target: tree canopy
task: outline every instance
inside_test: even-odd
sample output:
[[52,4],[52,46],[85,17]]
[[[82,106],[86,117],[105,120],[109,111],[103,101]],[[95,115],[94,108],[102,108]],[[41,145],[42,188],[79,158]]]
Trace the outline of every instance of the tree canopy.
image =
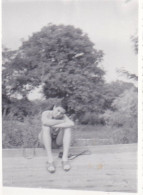
[[[108,84],[104,82],[104,76],[105,72],[100,68],[100,64],[103,59],[104,55],[103,51],[97,50],[86,34],[80,29],[72,26],[54,25],[49,24],[43,28],[38,32],[34,33],[27,41],[24,41],[17,51],[11,51],[6,48],[3,49],[3,99],[3,112],[9,112],[7,107],[13,108],[17,103],[16,97],[20,96],[22,100],[18,102],[26,107],[22,107],[23,113],[29,113],[27,105],[30,105],[27,98],[30,91],[36,87],[41,86],[43,95],[45,96],[46,101],[36,104],[35,105],[36,109],[30,112],[36,113],[38,108],[40,112],[45,108],[49,108],[57,102],[61,102],[69,114],[73,114],[78,118],[82,118],[86,112],[88,116],[98,119],[98,115],[104,113],[106,109],[112,110],[112,102],[127,89],[132,88],[134,84],[118,81]],[[18,106],[16,110],[20,110]],[[31,106],[32,109],[35,108]]]
[[49,24],[49,25],[41,29],[41,31],[33,34],[28,40],[23,42],[20,48],[14,53],[14,57],[8,62],[6,64],[7,68],[4,71],[11,70],[6,81],[8,82],[9,90],[11,93],[17,93],[23,96],[23,97],[27,96],[29,91],[34,88],[41,85],[43,86],[43,93],[47,99],[50,98],[59,98],[70,113],[83,113],[88,110],[97,112],[101,111],[104,103],[104,99],[99,91],[103,87],[104,81],[103,77],[105,73],[99,66],[100,63],[103,59],[103,51],[95,49],[95,47],[88,37],[87,34],[83,33],[81,29],[68,25],[69,26],[59,25],[53,25]]

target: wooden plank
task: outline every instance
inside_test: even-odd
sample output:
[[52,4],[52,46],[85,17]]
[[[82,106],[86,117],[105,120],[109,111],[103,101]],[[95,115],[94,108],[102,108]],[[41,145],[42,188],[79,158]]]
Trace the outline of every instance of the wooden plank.
[[[70,150],[71,153],[76,153],[85,150],[89,150],[92,154],[92,152],[95,153],[124,153],[129,152],[127,153],[133,152],[137,152],[137,144],[119,144],[117,145],[105,145],[85,146],[75,147],[72,146]],[[14,157],[23,156],[23,148],[18,148],[20,149],[3,149],[2,152],[3,157]],[[45,156],[45,150],[42,148],[35,148],[36,157],[37,156]],[[27,154],[32,155],[34,150],[33,148],[27,148],[26,151]],[[60,149],[53,149],[53,153],[55,154],[62,150],[62,148]]]
[[[117,146],[106,148],[108,147],[95,148],[96,153],[92,153],[91,155],[87,155],[81,156],[72,161],[71,162],[72,168],[69,172],[65,172],[62,170],[61,161],[58,157],[56,153],[54,153],[54,157],[56,166],[56,171],[53,175],[46,171],[46,162],[47,160],[46,156],[37,156],[29,160],[21,156],[17,157],[3,157],[3,185],[6,186],[23,187],[42,188],[75,189],[86,190],[107,191],[132,192],[136,192],[137,186],[137,156],[135,150],[135,145],[130,147],[125,146],[125,150],[123,150],[124,145],[120,145],[121,149]],[[114,151],[121,151],[116,153],[112,153],[114,147]]]

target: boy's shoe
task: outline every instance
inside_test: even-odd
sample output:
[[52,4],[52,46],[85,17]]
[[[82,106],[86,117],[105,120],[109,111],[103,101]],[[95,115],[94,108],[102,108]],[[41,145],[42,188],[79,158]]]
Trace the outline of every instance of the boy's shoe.
[[68,161],[62,161],[62,166],[65,171],[69,171],[71,168],[71,167]]
[[[61,158],[63,157],[63,152],[59,152],[59,153],[58,157]],[[70,154],[69,153],[68,158],[69,158],[74,155]]]
[[47,162],[47,169],[50,173],[54,173],[56,170],[54,163],[55,162]]

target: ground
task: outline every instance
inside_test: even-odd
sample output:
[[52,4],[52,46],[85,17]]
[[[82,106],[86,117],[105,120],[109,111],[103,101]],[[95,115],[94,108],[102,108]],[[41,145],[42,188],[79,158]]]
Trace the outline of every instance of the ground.
[[[104,145],[76,147],[72,147],[70,153],[76,153],[85,149],[89,150],[91,154],[79,156],[75,159],[70,161],[72,168],[69,172],[63,172],[61,165],[61,159],[58,158],[58,151],[54,149],[54,156],[56,167],[56,171],[54,174],[50,174],[46,169],[46,160],[47,162],[44,149],[36,149],[36,155],[29,159],[23,157],[23,149],[3,149],[3,185],[6,186],[17,187],[40,188],[47,188],[64,189],[87,190],[93,191],[120,192],[136,192],[137,188],[137,144],[122,144],[120,145]],[[31,149],[25,151],[27,155],[31,155],[33,150]]]

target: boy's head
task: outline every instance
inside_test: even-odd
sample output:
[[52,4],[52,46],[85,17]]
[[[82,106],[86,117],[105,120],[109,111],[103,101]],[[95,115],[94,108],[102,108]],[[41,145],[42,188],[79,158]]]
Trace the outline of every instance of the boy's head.
[[63,118],[65,113],[65,109],[61,106],[59,105],[55,105],[53,108],[53,117],[57,119],[59,119]]

